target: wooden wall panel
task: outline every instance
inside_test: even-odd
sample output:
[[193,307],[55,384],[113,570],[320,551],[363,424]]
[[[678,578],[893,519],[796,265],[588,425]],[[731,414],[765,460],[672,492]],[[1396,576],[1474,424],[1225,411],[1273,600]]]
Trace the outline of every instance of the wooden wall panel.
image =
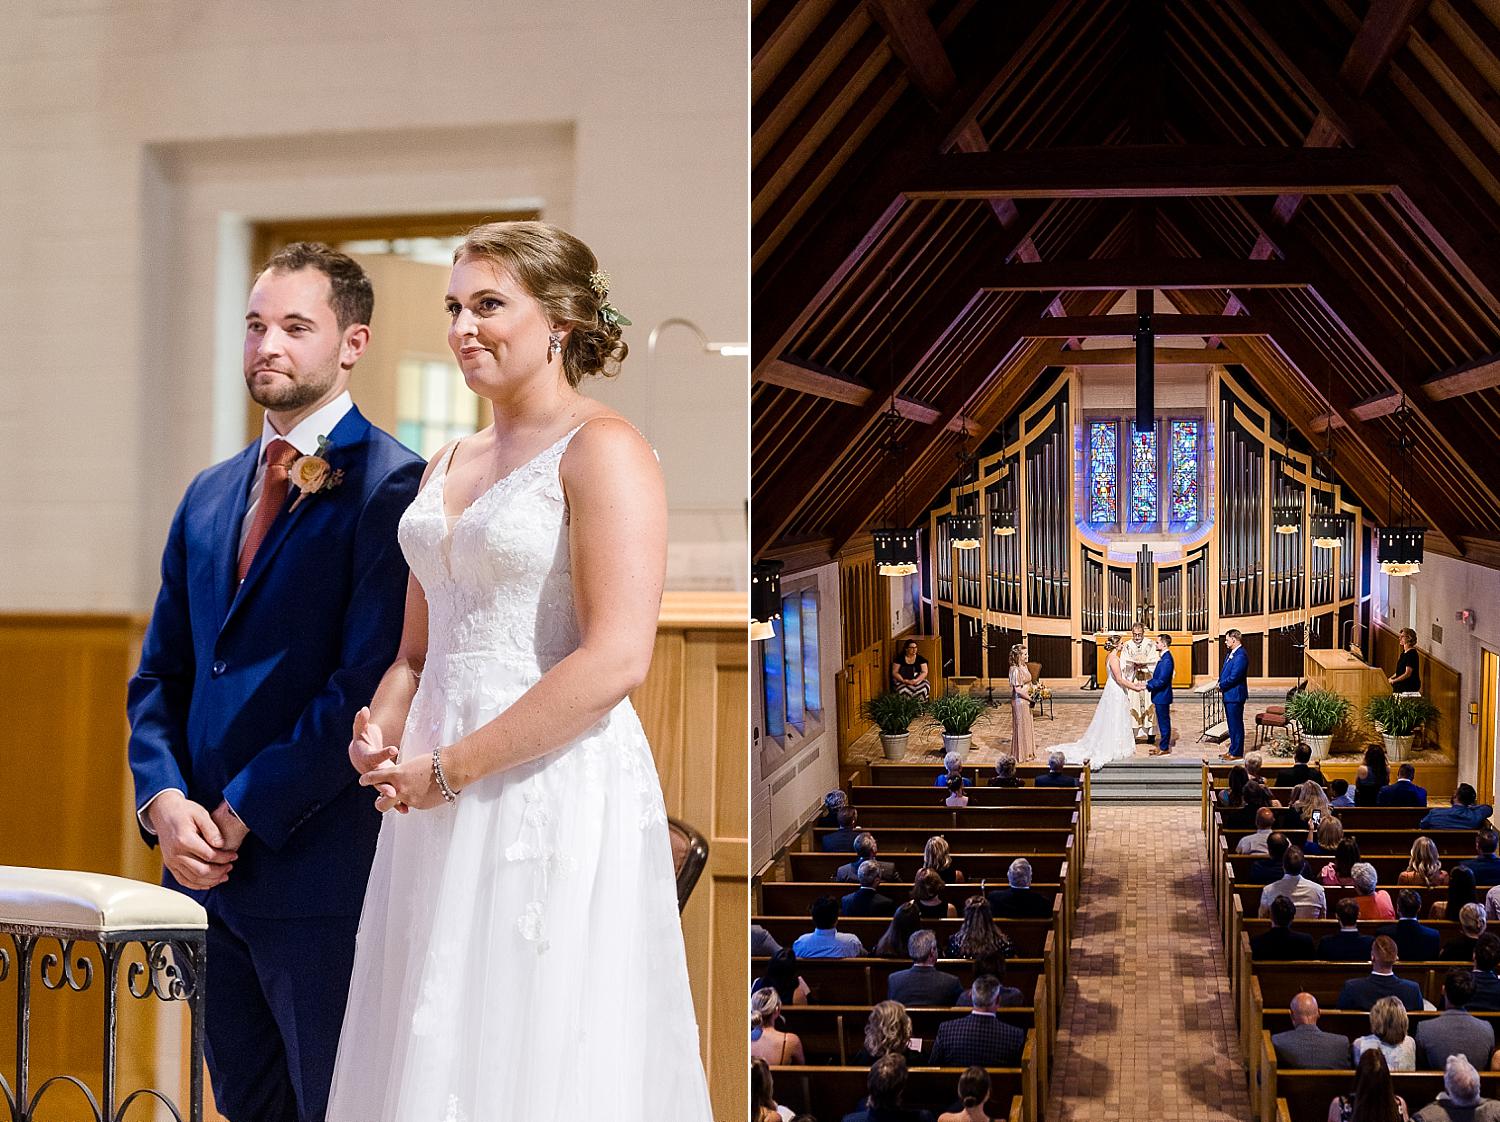
[[[1440,717],[1436,729],[1431,731],[1431,739],[1456,762],[1458,758],[1458,740],[1460,732],[1461,675],[1450,666],[1434,658],[1418,644],[1417,648],[1422,692],[1439,709]],[[1368,647],[1371,657],[1371,665],[1381,668],[1387,677],[1394,673],[1399,651],[1398,633],[1378,624],[1370,630]]]

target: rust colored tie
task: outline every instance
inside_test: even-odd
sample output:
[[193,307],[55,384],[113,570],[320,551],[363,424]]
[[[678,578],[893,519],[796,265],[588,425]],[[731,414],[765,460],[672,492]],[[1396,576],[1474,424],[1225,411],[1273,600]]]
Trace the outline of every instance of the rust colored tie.
[[243,581],[263,540],[284,504],[289,488],[289,467],[299,456],[297,449],[286,440],[276,439],[267,444],[264,455],[266,465],[262,488],[255,516],[240,553],[238,561],[238,580]]

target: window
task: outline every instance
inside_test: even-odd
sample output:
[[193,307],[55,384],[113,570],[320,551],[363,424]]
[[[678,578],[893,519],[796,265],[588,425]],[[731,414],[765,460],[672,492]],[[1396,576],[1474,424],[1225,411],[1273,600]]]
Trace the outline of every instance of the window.
[[803,737],[816,732],[822,717],[821,676],[819,662],[819,614],[818,593],[814,587],[784,593],[781,619],[775,627],[775,634],[761,645],[763,692],[767,736],[780,740],[785,737],[789,727]]
[[1158,417],[1152,430],[1136,431],[1133,417],[1092,418],[1085,424],[1086,442],[1084,453],[1086,494],[1082,497],[1088,523],[1098,529],[1112,531],[1197,523],[1201,518],[1199,495],[1202,484],[1202,449],[1206,429],[1201,417]]
[[406,358],[397,364],[397,440],[428,460],[450,440],[474,433],[478,426],[478,399],[466,386],[461,372],[455,363]]

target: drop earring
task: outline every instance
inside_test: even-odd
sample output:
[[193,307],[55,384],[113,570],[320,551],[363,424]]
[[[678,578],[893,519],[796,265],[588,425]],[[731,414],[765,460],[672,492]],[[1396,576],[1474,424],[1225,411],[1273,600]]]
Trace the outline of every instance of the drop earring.
[[559,354],[562,348],[562,339],[560,333],[553,332],[549,334],[548,356],[547,360],[549,364],[556,355]]

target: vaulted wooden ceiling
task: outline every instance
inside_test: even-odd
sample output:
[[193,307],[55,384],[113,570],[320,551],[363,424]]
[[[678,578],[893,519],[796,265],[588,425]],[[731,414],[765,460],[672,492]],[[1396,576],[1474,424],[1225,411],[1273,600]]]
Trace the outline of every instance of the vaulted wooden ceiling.
[[952,477],[960,423],[981,436],[1000,424],[1047,368],[1064,364],[1085,337],[1129,330],[1098,319],[1129,290],[1160,290],[1182,316],[1156,333],[1203,337],[1214,361],[1239,365],[1313,447],[1332,440],[1335,472],[1380,524],[1405,402],[1415,517],[1430,527],[1426,547],[1500,568],[1500,4],[1495,0],[931,0],[757,0],[753,18],[753,547],[756,554],[810,542],[834,552],[867,528],[886,503],[891,476],[879,449],[894,395],[907,470],[908,515],[926,505]]

